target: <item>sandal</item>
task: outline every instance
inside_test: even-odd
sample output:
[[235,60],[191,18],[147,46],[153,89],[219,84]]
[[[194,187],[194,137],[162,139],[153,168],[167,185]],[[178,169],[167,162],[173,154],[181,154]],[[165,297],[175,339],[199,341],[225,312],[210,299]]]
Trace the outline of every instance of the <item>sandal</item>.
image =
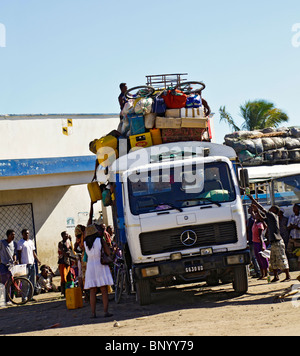
[[279,282],[279,278],[275,278],[270,282],[273,283]]
[[107,311],[104,315],[105,318],[111,317],[114,315],[112,314],[108,312]]

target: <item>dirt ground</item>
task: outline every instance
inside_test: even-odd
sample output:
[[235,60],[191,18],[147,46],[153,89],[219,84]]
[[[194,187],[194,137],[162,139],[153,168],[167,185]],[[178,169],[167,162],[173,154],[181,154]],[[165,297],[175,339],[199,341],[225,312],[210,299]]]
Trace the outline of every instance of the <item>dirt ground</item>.
[[36,301],[23,306],[12,306],[0,309],[0,335],[53,336],[82,336],[86,335],[103,336],[211,336],[220,335],[229,336],[242,335],[246,336],[263,335],[284,336],[289,335],[300,336],[300,296],[290,297],[283,302],[275,302],[274,297],[282,292],[293,284],[300,284],[296,279],[300,272],[292,272],[293,281],[288,282],[269,284],[265,281],[250,278],[249,282],[250,286],[248,293],[242,296],[237,296],[234,292],[231,285],[220,285],[216,287],[206,287],[202,284],[184,285],[160,290],[153,295],[153,304],[148,306],[141,306],[136,303],[134,295],[124,297],[119,305],[112,301],[109,308],[114,317],[107,319],[103,317],[101,296],[97,305],[98,319],[90,319],[90,308],[88,304],[84,304],[83,308],[75,310],[67,310],[65,300],[60,298],[60,293],[43,294],[35,297]]

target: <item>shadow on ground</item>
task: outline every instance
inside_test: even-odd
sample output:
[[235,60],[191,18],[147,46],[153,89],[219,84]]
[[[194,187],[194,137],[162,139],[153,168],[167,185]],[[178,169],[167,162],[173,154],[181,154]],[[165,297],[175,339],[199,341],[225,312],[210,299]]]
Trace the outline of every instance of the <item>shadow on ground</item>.
[[[212,287],[204,288],[203,284],[196,284],[188,286],[179,286],[165,289],[161,289],[152,295],[152,304],[147,306],[142,306],[138,305],[135,299],[135,295],[125,296],[119,305],[112,301],[110,303],[110,311],[114,314],[112,318],[103,318],[103,314],[101,296],[98,297],[97,314],[100,316],[96,319],[90,319],[90,306],[85,302],[83,308],[74,310],[67,310],[65,300],[60,298],[58,294],[53,293],[45,295],[38,296],[38,301],[30,303],[24,306],[16,306],[0,309],[0,335],[8,335],[45,330],[57,327],[62,328],[111,322],[115,319],[119,321],[138,318],[152,315],[156,315],[182,309],[203,308],[216,308],[223,307],[227,305],[256,305],[273,303],[273,299],[272,294],[269,289],[262,293],[258,294],[255,291],[255,285],[251,285],[248,293],[241,296],[236,294],[230,285],[223,285]],[[278,286],[274,292],[279,293],[281,290]]]

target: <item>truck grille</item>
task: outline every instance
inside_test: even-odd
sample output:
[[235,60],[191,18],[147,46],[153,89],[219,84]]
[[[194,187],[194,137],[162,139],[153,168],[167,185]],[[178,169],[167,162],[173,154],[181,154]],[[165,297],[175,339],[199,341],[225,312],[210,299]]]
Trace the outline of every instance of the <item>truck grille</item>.
[[[236,225],[234,221],[212,224],[180,227],[180,228],[166,230],[143,233],[139,235],[141,247],[142,255],[149,255],[161,253],[188,249],[206,246],[211,246],[235,243],[238,241]],[[192,232],[196,233],[197,241],[191,246],[185,246],[181,240],[181,236],[185,231],[190,231],[190,233],[194,238],[195,236]]]

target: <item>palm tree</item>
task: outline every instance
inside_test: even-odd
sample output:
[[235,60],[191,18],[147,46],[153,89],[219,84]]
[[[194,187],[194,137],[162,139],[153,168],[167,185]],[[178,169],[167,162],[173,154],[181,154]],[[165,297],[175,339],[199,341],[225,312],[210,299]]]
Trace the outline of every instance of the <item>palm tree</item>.
[[220,107],[219,111],[220,115],[220,122],[223,121],[227,122],[231,128],[235,131],[245,130],[250,131],[262,129],[269,127],[277,127],[284,122],[287,122],[289,119],[285,113],[279,109],[275,108],[274,104],[265,100],[259,100],[255,101],[247,101],[244,105],[240,106],[240,113],[244,120],[244,122],[241,127],[237,126],[234,120],[231,116],[226,110],[225,106]]

